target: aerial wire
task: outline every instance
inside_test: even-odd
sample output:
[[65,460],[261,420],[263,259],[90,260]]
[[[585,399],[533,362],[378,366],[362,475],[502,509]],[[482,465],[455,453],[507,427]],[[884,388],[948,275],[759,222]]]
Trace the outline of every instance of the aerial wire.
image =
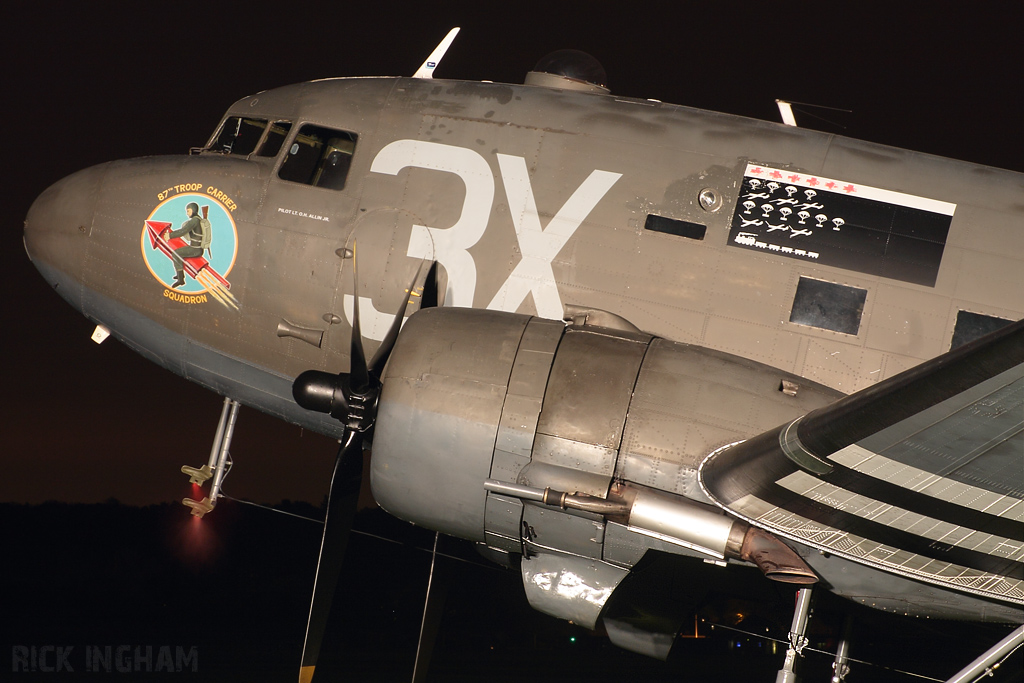
[[[938,683],[944,683],[945,679],[941,679],[879,664],[872,662],[851,657],[847,657],[847,661],[882,669],[929,681],[935,681]],[[722,624],[717,624],[711,623],[712,629],[719,628],[737,632],[755,638],[774,642],[785,645],[789,644],[788,640],[781,639],[762,634],[752,632]],[[813,652],[831,657],[835,657],[835,653],[807,646],[803,650]]]
[[[278,509],[271,506],[257,503],[252,501],[236,498],[221,492],[220,496],[235,502],[294,517],[321,525],[325,524],[323,520]],[[351,533],[380,540],[397,545],[405,545],[422,552],[433,553],[432,549],[422,547],[418,545],[405,543],[401,541],[358,529],[352,529]],[[479,562],[438,551],[438,556],[476,566],[492,569],[499,569],[499,566],[488,563]]]

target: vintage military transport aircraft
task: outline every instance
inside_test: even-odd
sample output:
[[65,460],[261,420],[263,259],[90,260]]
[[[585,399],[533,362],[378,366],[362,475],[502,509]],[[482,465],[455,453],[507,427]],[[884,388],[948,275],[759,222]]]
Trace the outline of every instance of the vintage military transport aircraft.
[[[650,553],[753,567],[799,591],[788,655],[778,680],[793,680],[813,585],[891,613],[1019,625],[953,680],[969,680],[1022,643],[1024,614],[1024,321],[1024,257],[1024,176],[799,128],[611,94],[600,65],[583,53],[562,50],[543,59],[521,85],[432,79],[431,74],[454,31],[412,78],[337,78],[297,84],[247,96],[231,106],[207,144],[187,155],[133,159],[94,166],[58,181],[35,201],[24,224],[26,251],[47,282],[97,326],[96,340],[111,334],[147,358],[227,398],[209,464],[184,469],[197,484],[213,478],[209,497],[188,503],[202,516],[216,504],[237,408],[241,403],[341,440],[299,680],[311,679],[349,530],[365,447],[372,437],[371,481],[375,500],[398,518],[476,543],[486,556],[519,567],[529,603],[546,613],[592,628],[601,621],[613,643],[664,658],[676,633],[665,621],[611,614],[604,608],[633,567]],[[836,681],[844,674],[845,648],[839,648]]]

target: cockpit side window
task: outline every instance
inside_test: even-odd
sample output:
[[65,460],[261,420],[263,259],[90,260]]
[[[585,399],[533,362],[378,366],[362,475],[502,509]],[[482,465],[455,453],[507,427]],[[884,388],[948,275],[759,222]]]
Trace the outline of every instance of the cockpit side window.
[[262,137],[268,121],[262,119],[233,116],[225,120],[224,124],[209,150],[211,151],[236,155],[247,155],[253,152]]
[[273,157],[277,155],[292,126],[291,121],[274,121],[270,123],[266,138],[258,153],[258,156],[265,157]]
[[340,190],[344,188],[357,140],[355,133],[306,124],[300,130],[289,150],[279,172],[279,177],[285,180],[331,189]]

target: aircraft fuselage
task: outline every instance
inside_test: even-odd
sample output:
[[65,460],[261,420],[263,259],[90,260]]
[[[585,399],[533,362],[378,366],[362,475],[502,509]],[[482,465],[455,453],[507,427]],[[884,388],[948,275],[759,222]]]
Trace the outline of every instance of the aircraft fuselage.
[[[355,135],[345,186],[338,191],[278,177],[289,148],[274,156],[214,154],[118,161],[88,170],[59,184],[61,210],[74,213],[55,240],[35,239],[43,223],[38,207],[29,218],[28,246],[36,263],[55,268],[76,281],[73,304],[103,323],[101,298],[127,306],[165,331],[282,379],[306,369],[345,370],[351,308],[351,262],[335,252],[358,245],[365,336],[379,340],[408,280],[423,259],[437,259],[447,277],[446,304],[562,316],[567,305],[611,311],[652,334],[747,357],[849,394],[949,349],[960,311],[1009,320],[1024,316],[1024,237],[1020,204],[1021,175],[800,129],[654,102],[515,85],[375,78],[327,80],[280,88],[238,101],[227,115],[291,123],[291,137],[307,122]],[[212,246],[241,310],[219,305],[200,283],[173,291],[145,257],[144,222],[173,200],[210,204],[233,224],[235,236],[216,237]],[[791,320],[801,278],[833,284],[860,309],[841,331]],[[891,233],[865,222],[881,211],[890,223],[913,202],[943,204],[933,225],[909,223]],[[199,353],[184,348],[163,363],[198,380],[206,369]],[[898,197],[865,200],[866,208],[838,204],[824,183],[862,193],[886,191]],[[321,334],[319,346],[277,333],[280,321]],[[767,188],[772,174],[779,176],[774,196]],[[175,228],[186,217],[170,213]]]
[[26,220],[26,248],[44,277],[74,306],[145,356],[179,374],[249,405],[325,434],[341,436],[340,422],[300,408],[291,397],[291,381],[304,370],[347,371],[355,279],[367,349],[382,339],[410,281],[424,260],[438,262],[445,306],[485,308],[557,319],[600,310],[651,334],[756,363],[804,381],[809,390],[789,408],[738,417],[729,401],[708,408],[743,439],[907,369],[1007,321],[1024,318],[1024,175],[835,136],[653,101],[530,86],[398,78],[321,80],[267,91],[235,102],[203,152],[185,156],[139,158],[102,164],[63,179],[39,197]]

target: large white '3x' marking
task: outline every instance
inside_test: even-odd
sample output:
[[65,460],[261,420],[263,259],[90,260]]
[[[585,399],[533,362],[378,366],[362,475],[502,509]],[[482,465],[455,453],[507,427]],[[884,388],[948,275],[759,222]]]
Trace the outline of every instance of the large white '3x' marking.
[[538,316],[560,320],[564,314],[551,266],[552,261],[586,217],[622,174],[594,170],[551,219],[546,228],[542,228],[525,161],[522,157],[498,154],[498,160],[522,257],[520,261],[488,305],[490,309],[515,311],[528,294],[532,292]]
[[[425,141],[399,140],[389,144],[378,153],[371,166],[373,172],[395,175],[408,166],[454,173],[465,183],[466,191],[461,213],[455,224],[447,228],[413,225],[407,254],[413,257],[438,260],[449,275],[445,305],[468,307],[473,305],[477,275],[476,263],[468,250],[476,245],[486,230],[494,198],[494,176],[486,160],[479,154],[469,149]],[[498,162],[522,258],[486,307],[514,312],[531,292],[540,316],[555,319],[562,318],[563,309],[550,263],[600,200],[622,175],[595,169],[555,214],[546,226],[542,226],[525,161],[522,157],[498,154]],[[361,300],[361,323],[364,304]]]

